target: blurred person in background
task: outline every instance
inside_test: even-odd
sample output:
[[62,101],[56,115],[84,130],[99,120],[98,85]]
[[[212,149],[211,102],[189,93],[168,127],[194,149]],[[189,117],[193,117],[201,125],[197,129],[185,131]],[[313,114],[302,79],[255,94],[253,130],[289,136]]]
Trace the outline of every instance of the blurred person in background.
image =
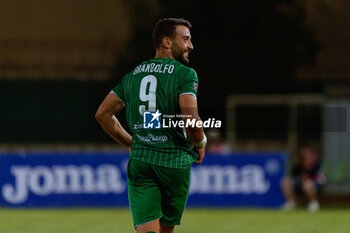
[[282,179],[281,185],[284,196],[286,200],[285,204],[281,207],[285,210],[291,210],[296,208],[297,199],[297,195],[302,195],[306,197],[308,202],[308,211],[313,212],[319,210],[320,206],[318,199],[318,196],[326,180],[321,168],[320,156],[311,146],[307,145],[300,147],[299,152],[292,167],[291,173],[291,177],[286,177]]
[[231,151],[229,145],[224,142],[221,131],[217,129],[208,129],[206,133],[208,140],[208,142],[206,146],[206,151],[214,154],[221,155],[225,155],[230,153]]

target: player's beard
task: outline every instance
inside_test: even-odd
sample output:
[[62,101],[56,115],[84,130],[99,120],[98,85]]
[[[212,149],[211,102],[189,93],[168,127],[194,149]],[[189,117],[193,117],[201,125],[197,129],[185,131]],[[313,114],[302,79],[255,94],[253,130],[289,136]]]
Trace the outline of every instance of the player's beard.
[[189,52],[188,53],[192,50],[188,49],[182,49],[176,44],[178,43],[173,42],[172,49],[172,51],[174,58],[184,64],[188,64],[189,63],[189,59],[186,57],[185,56],[185,52]]

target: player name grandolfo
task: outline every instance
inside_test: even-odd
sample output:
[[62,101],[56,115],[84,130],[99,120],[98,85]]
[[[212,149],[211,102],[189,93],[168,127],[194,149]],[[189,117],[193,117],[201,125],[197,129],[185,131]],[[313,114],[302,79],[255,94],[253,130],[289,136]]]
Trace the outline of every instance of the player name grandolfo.
[[166,65],[162,64],[148,63],[150,64],[146,64],[140,65],[135,68],[133,72],[133,75],[135,75],[142,72],[151,73],[155,72],[158,73],[165,73],[172,74],[174,70],[175,66],[174,65],[164,64]]
[[207,128],[221,128],[221,124],[222,124],[221,120],[215,120],[215,118],[209,118],[206,120],[205,121],[193,119],[179,120],[173,120],[169,118],[167,120],[163,118],[163,125],[162,123],[163,128],[170,128],[175,127],[173,128],[180,127],[182,128],[187,127],[185,128],[193,127],[202,128],[200,127]]

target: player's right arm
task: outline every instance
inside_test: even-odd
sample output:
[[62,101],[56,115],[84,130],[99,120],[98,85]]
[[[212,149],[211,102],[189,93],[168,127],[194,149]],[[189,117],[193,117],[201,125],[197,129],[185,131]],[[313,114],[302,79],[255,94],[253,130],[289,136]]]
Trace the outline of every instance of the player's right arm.
[[[197,101],[195,97],[193,95],[189,94],[183,94],[179,96],[179,104],[183,118],[184,121],[190,120],[190,121],[194,120],[196,121],[201,120],[198,113]],[[187,127],[186,130],[187,135],[190,137],[191,141],[194,145],[197,153],[198,154],[196,163],[197,165],[201,164],[203,160],[205,155],[205,151],[206,137],[205,135],[202,127],[197,127],[195,123],[195,127]]]
[[99,107],[96,113],[95,117],[106,133],[110,135],[114,140],[127,147],[130,149],[132,140],[132,136],[127,133],[118,120],[114,115],[116,113],[120,111],[124,107],[124,103],[113,93],[109,93]]

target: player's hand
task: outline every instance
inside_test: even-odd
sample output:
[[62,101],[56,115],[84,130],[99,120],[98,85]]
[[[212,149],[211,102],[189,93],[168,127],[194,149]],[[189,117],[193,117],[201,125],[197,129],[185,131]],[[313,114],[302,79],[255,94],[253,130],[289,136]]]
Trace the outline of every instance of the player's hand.
[[202,162],[204,158],[205,154],[205,147],[201,148],[199,148],[195,147],[194,149],[197,154],[197,159],[194,163],[198,165],[200,165]]

